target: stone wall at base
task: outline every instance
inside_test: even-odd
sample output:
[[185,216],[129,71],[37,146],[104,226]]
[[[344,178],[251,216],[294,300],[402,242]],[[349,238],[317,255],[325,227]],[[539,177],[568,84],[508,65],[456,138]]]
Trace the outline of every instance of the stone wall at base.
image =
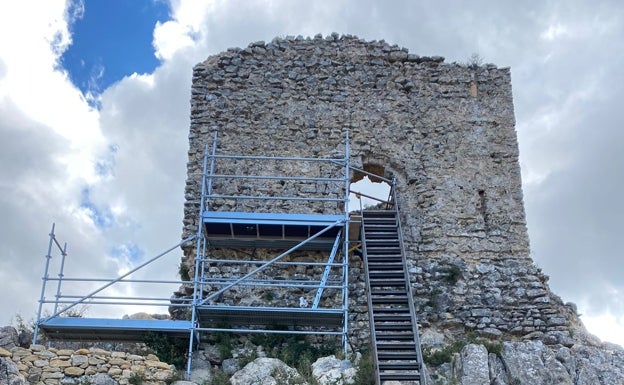
[[75,350],[47,348],[42,345],[32,345],[28,348],[14,347],[8,350],[0,347],[0,359],[12,361],[23,378],[31,385],[91,384],[98,375],[102,380],[109,377],[121,385],[127,385],[134,376],[141,376],[144,385],[165,385],[176,373],[175,368],[167,363],[162,362],[153,354],[145,356],[136,355],[123,352],[112,352],[96,348]]

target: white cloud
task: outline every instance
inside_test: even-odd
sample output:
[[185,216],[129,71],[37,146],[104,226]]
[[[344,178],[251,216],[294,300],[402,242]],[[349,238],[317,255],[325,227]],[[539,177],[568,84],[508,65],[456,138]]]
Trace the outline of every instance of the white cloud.
[[559,23],[549,25],[547,29],[540,34],[540,37],[545,40],[552,41],[563,36],[567,34],[568,31],[566,27]]
[[[0,57],[3,75],[0,79],[0,132],[3,137],[1,156],[3,166],[0,172],[0,207],[3,214],[2,233],[0,278],[17,290],[11,303],[2,306],[3,321],[8,322],[14,311],[30,317],[34,312],[43,270],[48,233],[52,222],[56,222],[61,238],[68,241],[72,256],[76,262],[89,258],[90,251],[104,248],[105,240],[80,202],[82,189],[100,180],[95,166],[102,148],[106,148],[106,143],[99,130],[98,113],[89,107],[84,98],[59,67],[58,58],[72,40],[65,20],[67,16],[64,1],[33,2],[25,1],[0,4],[0,33],[5,37],[0,44]],[[110,257],[103,255],[87,264],[76,263],[82,273],[92,269],[108,272],[113,271],[106,267]]]
[[[623,9],[618,1],[595,4],[562,1],[530,6],[519,2],[496,4],[478,0],[470,9],[460,3],[397,1],[391,5],[369,0],[328,2],[280,1],[171,1],[171,19],[154,26],[153,47],[162,64],[152,73],[128,76],[96,96],[102,110],[93,110],[58,64],[58,57],[72,41],[67,21],[81,17],[82,1],[68,11],[63,0],[6,2],[0,5],[0,34],[16,38],[0,39],[0,131],[5,139],[0,156],[4,168],[0,172],[0,209],[12,221],[2,224],[0,279],[12,282],[13,290],[22,294],[14,307],[26,317],[31,316],[38,293],[50,222],[56,221],[60,238],[68,241],[74,273],[112,276],[126,269],[137,254],[147,259],[180,240],[187,143],[191,72],[194,64],[227,48],[284,35],[348,33],[367,39],[383,39],[409,48],[411,52],[422,55],[443,55],[450,61],[465,61],[473,52],[500,66],[511,66],[529,226],[535,259],[551,277],[551,285],[565,300],[579,303],[579,311],[602,320],[604,327],[618,328],[623,336],[621,303],[609,299],[605,286],[622,293],[618,240],[622,233],[620,200],[622,159],[618,144],[622,142],[618,101],[623,97],[621,68],[624,64]],[[160,277],[174,276],[179,258],[176,254],[150,275]],[[138,289],[119,288],[112,292],[141,294]],[[93,220],[100,215],[108,221],[105,229]],[[12,313],[3,308],[7,323]],[[589,311],[588,302],[597,305]]]
[[192,46],[195,43],[192,37],[193,31],[191,27],[175,21],[168,21],[164,23],[157,22],[154,32],[154,45],[156,57],[162,60],[171,59],[176,52],[181,49]]

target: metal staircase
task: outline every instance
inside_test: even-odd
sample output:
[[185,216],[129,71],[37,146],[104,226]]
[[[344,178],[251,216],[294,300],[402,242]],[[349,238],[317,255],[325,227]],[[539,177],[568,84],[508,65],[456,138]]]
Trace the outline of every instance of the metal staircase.
[[381,385],[388,381],[397,381],[403,384],[425,385],[425,377],[414,306],[404,252],[400,223],[396,207],[390,210],[363,210],[362,215],[362,248],[366,271],[373,357],[376,369],[376,384]]

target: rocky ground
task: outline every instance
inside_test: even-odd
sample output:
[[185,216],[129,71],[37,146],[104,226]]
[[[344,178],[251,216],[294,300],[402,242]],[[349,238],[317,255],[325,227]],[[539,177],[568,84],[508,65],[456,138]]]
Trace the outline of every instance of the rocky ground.
[[[194,357],[190,379],[184,381],[184,371],[176,371],[175,367],[158,359],[154,354],[141,355],[98,348],[64,349],[34,345],[27,347],[19,346],[18,332],[12,327],[0,328],[0,385],[220,385],[301,384],[320,385],[373,384],[369,369],[364,376],[358,370],[366,371],[367,367],[360,365],[362,355],[354,355],[354,362],[331,355],[317,359],[307,367],[293,368],[279,359],[268,357],[269,352],[259,346],[238,347],[234,343],[228,358],[224,358],[220,346],[204,344]],[[433,385],[624,385],[624,349],[618,345],[602,342],[580,328],[573,331],[569,345],[556,344],[548,345],[540,340],[506,341],[477,338],[462,340],[455,336],[452,344],[448,333],[432,329],[423,331],[423,347],[427,361],[427,384]]]

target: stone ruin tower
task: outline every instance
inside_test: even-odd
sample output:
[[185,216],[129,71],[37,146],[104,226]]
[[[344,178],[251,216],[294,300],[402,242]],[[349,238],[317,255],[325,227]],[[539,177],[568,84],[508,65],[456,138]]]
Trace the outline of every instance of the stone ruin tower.
[[[448,64],[440,57],[420,57],[383,41],[368,42],[354,37],[333,35],[327,37],[274,39],[271,43],[256,42],[243,49],[230,49],[195,66],[192,84],[190,142],[184,223],[184,237],[197,232],[204,153],[214,147],[221,154],[235,153],[258,156],[332,157],[344,153],[347,131],[350,165],[394,181],[411,292],[420,330],[442,330],[458,334],[474,332],[481,336],[504,339],[519,338],[540,339],[547,344],[564,343],[570,339],[569,327],[580,324],[572,306],[565,305],[548,289],[547,278],[530,259],[516,136],[510,70],[492,65]],[[370,337],[365,266],[357,251],[349,250],[349,341],[354,347],[367,343]],[[324,203],[300,206],[296,203],[213,200],[209,204],[212,211],[253,211],[260,206],[264,211],[334,213],[338,205]],[[262,186],[214,179],[211,187],[216,193],[250,195],[249,189],[269,195],[291,189],[289,195],[306,192],[300,185],[273,181]],[[225,294],[232,304],[248,301],[296,301],[304,291],[265,291],[257,295],[243,289]],[[215,250],[212,258],[263,259],[263,248],[255,246],[251,249]],[[320,172],[314,166],[293,164],[271,167],[279,174],[308,175]],[[241,162],[224,166],[232,172],[264,173],[256,162]],[[225,278],[248,270],[222,268],[214,261],[201,268]],[[194,275],[195,248],[191,244],[184,250],[183,265]],[[289,272],[290,276],[305,275],[311,271],[299,267]],[[361,172],[349,171],[350,182],[363,177]],[[330,189],[312,191],[330,197]]]

